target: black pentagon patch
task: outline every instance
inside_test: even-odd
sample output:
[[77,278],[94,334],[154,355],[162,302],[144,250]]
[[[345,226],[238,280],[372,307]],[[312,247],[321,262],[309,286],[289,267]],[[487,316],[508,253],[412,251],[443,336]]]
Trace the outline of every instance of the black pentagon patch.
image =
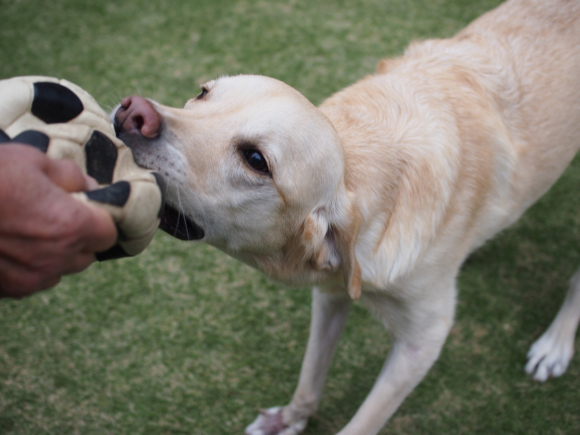
[[92,177],[100,184],[111,184],[115,167],[118,155],[118,151],[116,145],[104,134],[95,130],[90,138],[85,145],[87,174]]
[[126,181],[119,181],[119,182],[103,188],[86,192],[87,197],[91,200],[101,203],[116,206],[123,207],[126,203],[130,195],[131,189],[130,183]]
[[11,140],[9,136],[2,130],[0,128],[0,143],[10,142],[9,141]]
[[161,192],[161,205],[158,214],[158,218],[160,218],[164,212],[166,200],[166,196],[167,188],[166,183],[163,177],[159,174],[155,172],[151,172],[154,177],[155,177],[156,181],[157,184]]
[[41,132],[33,130],[28,130],[19,134],[11,140],[14,142],[17,142],[27,144],[32,146],[38,149],[44,153],[46,153],[49,145],[50,139],[47,135]]
[[129,254],[119,245],[114,245],[113,247],[104,252],[96,253],[96,259],[99,261],[103,261],[122,258],[133,256]]
[[57,83],[49,82],[38,82],[34,84],[34,99],[32,104],[31,111],[34,115],[43,121],[48,124],[68,122],[78,116],[84,109],[82,102],[76,94],[68,88]]

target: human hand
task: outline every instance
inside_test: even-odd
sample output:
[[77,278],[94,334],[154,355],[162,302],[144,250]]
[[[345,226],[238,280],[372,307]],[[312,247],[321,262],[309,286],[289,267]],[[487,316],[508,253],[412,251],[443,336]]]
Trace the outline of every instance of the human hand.
[[55,160],[67,160],[75,162],[82,172],[93,178],[99,184],[87,192],[70,194],[77,200],[97,206],[110,214],[117,226],[118,234],[117,243],[107,250],[97,254],[97,260],[102,261],[138,255],[150,244],[159,225],[164,205],[165,184],[161,176],[136,164],[130,149],[116,137],[113,123],[93,97],[80,87],[65,80],[39,76],[24,76],[0,80],[0,143],[15,142],[25,143],[40,150],[49,158]]
[[116,243],[117,231],[111,215],[102,209],[87,203],[83,203],[73,198],[69,193],[87,190],[91,182],[72,161],[50,159],[41,152],[28,145],[16,144],[2,144],[0,148],[0,297],[22,297],[56,285],[64,275],[85,270],[95,259],[95,253],[105,251]]

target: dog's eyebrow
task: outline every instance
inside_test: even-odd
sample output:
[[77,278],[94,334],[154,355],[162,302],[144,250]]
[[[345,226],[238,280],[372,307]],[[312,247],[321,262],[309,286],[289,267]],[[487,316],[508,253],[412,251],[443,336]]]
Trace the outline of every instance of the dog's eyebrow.
[[263,152],[263,147],[261,146],[262,140],[260,137],[253,137],[251,138],[240,135],[241,136],[234,136],[231,140],[232,144],[238,149],[244,149],[246,150],[251,149],[255,149]]

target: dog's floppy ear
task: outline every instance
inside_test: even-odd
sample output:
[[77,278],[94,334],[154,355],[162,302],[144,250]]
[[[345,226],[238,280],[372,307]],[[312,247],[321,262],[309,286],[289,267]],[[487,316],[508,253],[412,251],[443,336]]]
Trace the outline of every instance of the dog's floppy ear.
[[311,212],[303,223],[300,240],[302,260],[309,262],[314,269],[323,271],[327,270],[331,272],[341,269],[344,276],[346,288],[350,297],[355,300],[361,297],[361,270],[355,256],[355,247],[362,219],[359,212],[354,213],[350,220],[341,224],[333,223],[325,209],[318,209]]
[[360,229],[362,218],[359,212],[356,212],[349,223],[347,228],[337,228],[337,234],[338,246],[341,257],[341,262],[344,275],[345,283],[349,296],[354,300],[360,299],[362,289],[362,279],[360,266],[356,258],[355,250],[356,242]]

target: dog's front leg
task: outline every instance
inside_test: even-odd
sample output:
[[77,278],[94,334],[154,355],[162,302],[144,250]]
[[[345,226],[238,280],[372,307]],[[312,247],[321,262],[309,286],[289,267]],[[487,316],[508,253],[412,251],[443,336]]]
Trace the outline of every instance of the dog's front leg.
[[580,268],[573,277],[565,301],[553,322],[548,329],[532,346],[528,354],[528,362],[525,369],[528,374],[532,375],[535,380],[545,381],[549,378],[561,376],[566,370],[573,355],[576,332],[580,319]]
[[291,403],[285,407],[276,407],[264,410],[252,424],[246,428],[246,435],[294,435],[300,433],[305,427],[309,416],[316,410],[321,397],[324,384],[339,337],[345,326],[352,301],[344,291],[330,292],[315,288],[313,294],[312,313],[310,335],[300,375],[299,382]]
[[428,295],[423,294],[403,302],[383,297],[379,294],[367,296],[367,304],[373,305],[373,310],[390,327],[394,342],[383,368],[371,391],[351,421],[337,435],[376,435],[404,399],[423,378],[438,357],[453,322],[455,307],[456,293],[454,284],[444,290],[436,289]]

